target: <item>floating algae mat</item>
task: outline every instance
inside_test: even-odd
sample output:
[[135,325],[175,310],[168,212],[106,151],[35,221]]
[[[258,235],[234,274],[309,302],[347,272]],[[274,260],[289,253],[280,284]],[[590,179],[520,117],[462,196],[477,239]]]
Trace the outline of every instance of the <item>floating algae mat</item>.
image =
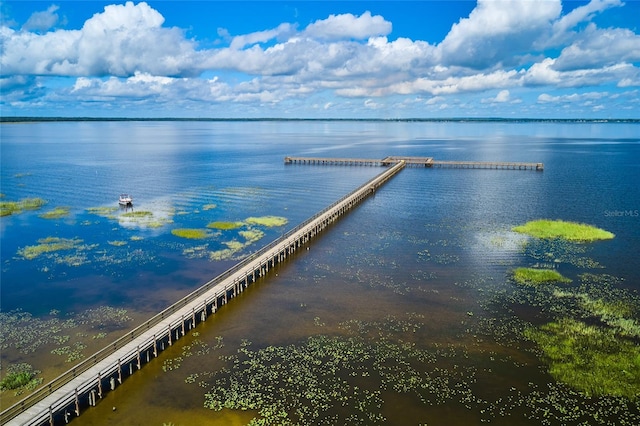
[[545,325],[537,329],[528,329],[527,336],[537,343],[550,363],[549,372],[557,380],[567,384],[583,392],[588,396],[612,395],[634,399],[640,398],[640,346],[634,340],[618,337],[613,329],[588,324],[572,319],[563,319]]
[[557,282],[563,283],[571,282],[571,280],[565,277],[556,270],[546,269],[526,268],[520,267],[522,268],[516,268],[513,272],[513,277],[516,282],[520,284],[533,285]]
[[614,234],[605,230],[589,225],[580,223],[557,220],[537,220],[528,222],[523,225],[514,227],[513,231],[530,235],[534,237],[547,239],[554,238],[558,238],[578,242],[590,242],[600,240],[614,239]]
[[171,231],[172,234],[178,237],[189,239],[205,239],[211,235],[204,229],[184,228],[178,228]]
[[269,228],[274,227],[283,226],[288,223],[288,219],[284,217],[274,216],[264,216],[260,217],[250,217],[242,221],[216,221],[208,223],[206,228],[220,231],[215,234],[208,233],[206,229],[192,228],[176,229],[172,230],[172,234],[180,237],[192,239],[202,239],[220,235],[224,235],[229,239],[229,233],[224,231],[237,231],[229,241],[224,241],[219,243],[226,248],[223,248],[212,251],[207,251],[203,248],[190,248],[183,251],[183,254],[193,258],[208,256],[210,260],[214,261],[227,260],[232,259],[245,248],[255,243],[261,239],[266,235],[264,231],[258,228],[260,226]]
[[83,240],[78,238],[71,239],[56,237],[47,237],[38,240],[38,245],[27,246],[19,250],[18,254],[29,260],[34,259],[43,254],[53,252],[76,249],[82,246]]
[[25,210],[36,210],[47,204],[46,200],[39,198],[26,198],[19,201],[0,201],[0,216],[5,216],[22,213]]
[[122,226],[130,228],[134,227],[147,228],[160,228],[165,225],[173,222],[172,218],[175,213],[173,208],[163,205],[159,207],[157,212],[147,210],[127,211],[120,213],[121,208],[109,206],[94,207],[86,209],[88,213],[100,216],[109,219],[118,221]]
[[259,225],[269,227],[273,227],[282,226],[288,223],[288,219],[284,217],[274,216],[263,216],[261,217],[250,217],[244,220],[248,224],[255,225]]
[[52,210],[41,214],[42,215],[38,215],[42,218],[49,219],[56,219],[63,218],[69,216],[70,212],[70,207],[57,207]]
[[221,230],[231,230],[243,227],[244,226],[244,222],[235,222],[215,221],[217,222],[212,222],[207,225],[207,228],[211,228]]
[[118,220],[121,225],[126,227],[130,227],[134,226],[150,228],[159,228],[165,225],[173,222],[172,216],[174,215],[174,211],[171,209],[157,214],[150,211],[138,211],[126,212],[118,216]]

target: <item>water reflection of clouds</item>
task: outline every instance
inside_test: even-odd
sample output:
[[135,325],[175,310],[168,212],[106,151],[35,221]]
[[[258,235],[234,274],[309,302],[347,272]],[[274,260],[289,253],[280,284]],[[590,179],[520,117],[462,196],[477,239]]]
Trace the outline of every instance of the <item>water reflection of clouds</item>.
[[502,229],[494,230],[481,230],[474,233],[472,238],[469,243],[469,251],[471,259],[477,264],[487,265],[488,264],[509,264],[515,262],[520,256],[522,249],[529,237],[525,235]]
[[122,227],[129,229],[149,230],[154,234],[159,234],[163,232],[162,228],[166,225],[173,222],[173,218],[176,210],[173,201],[170,197],[160,197],[143,202],[139,204],[134,200],[134,204],[133,208],[121,209],[117,216],[118,222]]

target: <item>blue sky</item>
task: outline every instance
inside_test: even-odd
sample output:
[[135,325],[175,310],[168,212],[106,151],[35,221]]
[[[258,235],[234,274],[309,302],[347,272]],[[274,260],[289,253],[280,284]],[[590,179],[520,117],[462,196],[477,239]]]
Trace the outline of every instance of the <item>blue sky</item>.
[[143,2],[87,1],[1,1],[0,115],[5,116],[175,117],[216,118],[438,118],[461,117],[546,118],[640,118],[640,0],[561,1],[557,0],[408,1],[150,1]]

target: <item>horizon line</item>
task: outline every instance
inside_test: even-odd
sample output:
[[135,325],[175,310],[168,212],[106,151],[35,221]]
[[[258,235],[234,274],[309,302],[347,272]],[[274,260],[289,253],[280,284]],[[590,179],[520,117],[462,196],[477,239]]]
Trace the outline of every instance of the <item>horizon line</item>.
[[257,121],[344,121],[383,122],[444,122],[448,121],[461,122],[467,121],[478,122],[496,122],[500,121],[507,122],[601,122],[640,122],[640,118],[541,118],[523,117],[517,118],[495,117],[471,117],[409,118],[297,118],[271,117],[244,117],[232,118],[210,117],[100,117],[88,116],[84,117],[46,116],[0,116],[0,123],[51,121]]

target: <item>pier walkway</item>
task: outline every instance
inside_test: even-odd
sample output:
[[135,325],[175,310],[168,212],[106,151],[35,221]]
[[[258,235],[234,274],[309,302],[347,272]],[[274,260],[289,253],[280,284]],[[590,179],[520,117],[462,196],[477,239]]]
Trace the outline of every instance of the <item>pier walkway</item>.
[[363,185],[269,244],[147,321],[61,375],[0,414],[0,424],[30,426],[63,424],[80,415],[81,411],[89,406],[95,406],[104,393],[116,389],[124,379],[143,367],[163,350],[185,334],[261,277],[277,264],[282,262],[307,243],[331,224],[374,192],[379,187],[405,167],[405,162],[399,161]]
[[0,424],[29,426],[54,425],[66,423],[89,406],[95,406],[104,393],[114,390],[128,377],[193,328],[265,274],[311,240],[329,225],[358,204],[406,166],[435,168],[439,167],[477,169],[544,170],[543,163],[454,161],[438,161],[430,157],[405,157],[389,156],[381,159],[285,157],[285,164],[319,164],[373,166],[387,166],[386,170],[352,192],[223,273],[101,350],[7,409],[0,413]]
[[345,158],[311,157],[285,157],[286,164],[346,165],[388,166],[402,161],[408,166],[416,166],[448,168],[487,169],[528,170],[543,171],[544,167],[543,163],[517,162],[498,162],[494,161],[490,162],[476,161],[449,161],[435,160],[431,157],[407,157],[389,156],[381,159]]

